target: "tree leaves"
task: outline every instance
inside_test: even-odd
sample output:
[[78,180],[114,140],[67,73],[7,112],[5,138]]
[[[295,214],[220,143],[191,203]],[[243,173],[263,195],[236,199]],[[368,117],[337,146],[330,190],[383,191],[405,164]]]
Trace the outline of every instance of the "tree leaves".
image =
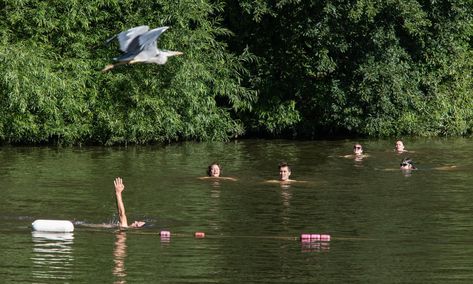
[[[0,136],[5,141],[13,143],[97,143],[104,144],[164,142],[182,140],[226,140],[231,137],[243,134],[244,130],[236,114],[241,111],[250,109],[256,93],[240,85],[245,71],[242,64],[244,57],[230,53],[223,39],[231,35],[230,31],[222,26],[219,15],[223,8],[223,2],[181,0],[177,2],[95,0],[87,2],[58,0],[46,2],[31,0],[27,1],[10,1],[6,6],[7,13],[1,18],[1,26],[8,26],[10,30],[4,31],[8,40],[1,43],[0,50],[1,58],[2,98],[0,106]],[[172,27],[160,38],[160,48],[183,51],[184,55],[180,58],[173,58],[164,66],[149,65],[121,66],[106,74],[102,74],[98,71],[119,53],[114,48],[102,46],[104,40],[125,29],[144,24],[152,27],[168,25]]]
[[[269,133],[277,135],[281,130],[273,126],[279,122],[286,129],[292,129],[299,134],[328,133],[345,133],[378,136],[403,135],[463,135],[472,133],[473,127],[471,116],[473,106],[472,71],[473,3],[469,1],[401,1],[397,0],[385,1],[368,0],[348,1],[286,1],[280,0],[270,4],[250,1],[229,2],[229,26],[259,59],[257,64],[247,64],[252,73],[251,83],[261,93],[248,122],[253,129],[266,129]],[[294,109],[273,106],[275,104],[286,105],[296,101]],[[234,43],[236,48],[242,43]],[[262,114],[266,119],[258,119]]]
[[[473,133],[473,18],[471,1],[369,0],[345,1],[300,1],[296,0],[262,1],[198,1],[184,0],[172,1],[130,0],[56,1],[18,0],[0,4],[5,12],[0,14],[0,140],[12,143],[56,143],[79,144],[84,143],[113,144],[163,142],[186,140],[225,140],[253,132],[259,135],[306,135],[310,137],[334,133],[378,136],[395,135],[467,135]],[[160,48],[185,52],[183,56],[171,58],[165,66],[149,65],[121,66],[106,74],[98,72],[119,54],[116,44],[104,46],[104,40],[126,29],[143,24],[153,27],[171,26],[159,39]]]

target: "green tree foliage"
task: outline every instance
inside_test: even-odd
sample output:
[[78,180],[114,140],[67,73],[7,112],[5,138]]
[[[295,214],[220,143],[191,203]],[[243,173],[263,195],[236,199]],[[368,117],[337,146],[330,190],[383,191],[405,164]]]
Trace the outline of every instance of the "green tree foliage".
[[[222,3],[206,1],[97,0],[93,1],[60,0],[50,1],[28,0],[7,0],[3,5],[0,21],[2,37],[0,45],[0,139],[12,143],[99,143],[105,144],[161,142],[184,139],[205,140],[224,140],[244,133],[244,128],[237,113],[250,110],[256,93],[239,84],[246,72],[241,63],[252,58],[247,52],[237,55],[230,53],[222,39],[232,35],[221,24]],[[121,66],[108,73],[100,73],[101,69],[114,57],[119,55],[117,44],[107,47],[102,44],[106,39],[128,28],[145,24],[152,28],[166,25],[172,27],[161,36],[159,44],[161,48],[183,51],[184,55],[178,58],[171,58],[165,66],[151,65]]]
[[257,64],[248,65],[253,76],[249,82],[254,88],[260,90],[259,99],[247,121],[251,128],[277,134],[290,128],[294,133],[311,136],[330,133],[345,133],[380,136],[391,135],[460,135],[471,134],[473,130],[473,61],[472,57],[473,31],[473,2],[469,0],[420,1],[410,0],[307,1],[291,0],[267,1],[241,1],[229,0],[226,15],[228,27],[236,33],[237,39],[230,44],[236,51],[248,44],[248,50],[258,56]]
[[[165,1],[109,0],[78,1],[74,0],[6,0],[1,3],[0,26],[0,141],[16,143],[88,143],[111,144],[160,142],[186,140],[225,140],[248,132],[268,134],[287,134],[313,137],[334,133],[378,136],[397,135],[470,135],[473,131],[473,2],[469,0],[357,0],[353,1],[299,0],[256,1],[242,0]],[[120,66],[107,73],[100,73],[101,69],[119,54],[116,42],[109,47],[102,45],[106,39],[126,29],[144,24],[154,27],[166,25],[172,27],[162,35],[159,43],[162,48],[183,51],[183,56],[171,58],[165,66],[151,65]]]

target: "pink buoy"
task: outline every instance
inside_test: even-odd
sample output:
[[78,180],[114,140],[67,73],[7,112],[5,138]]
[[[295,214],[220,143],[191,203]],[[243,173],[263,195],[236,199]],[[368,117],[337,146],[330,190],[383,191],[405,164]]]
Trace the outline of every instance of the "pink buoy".
[[327,234],[324,234],[320,235],[320,240],[323,241],[329,241],[331,240],[331,236]]
[[331,236],[328,234],[301,234],[300,238],[301,242],[307,243],[308,242],[318,242],[322,241],[323,242],[327,242],[331,240]]
[[319,234],[311,234],[311,241],[320,241],[321,237],[321,235]]
[[311,236],[311,234],[301,234],[301,237],[300,238],[302,242],[310,242]]
[[301,236],[301,240],[307,240],[305,239],[310,240],[310,234],[302,234]]
[[160,236],[166,238],[170,238],[171,234],[169,231],[161,231],[160,234]]
[[194,238],[204,238],[205,237],[205,233],[203,232],[195,232],[194,236],[196,237]]

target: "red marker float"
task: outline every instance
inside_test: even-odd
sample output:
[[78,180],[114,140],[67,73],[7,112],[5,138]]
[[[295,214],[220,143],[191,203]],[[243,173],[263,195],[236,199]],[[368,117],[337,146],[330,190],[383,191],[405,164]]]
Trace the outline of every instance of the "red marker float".
[[161,231],[160,234],[161,237],[166,238],[170,238],[171,234],[169,231]]
[[203,232],[195,232],[194,236],[196,237],[194,238],[205,238],[205,233]]
[[331,240],[331,236],[327,234],[324,234],[320,236],[320,240],[323,241],[327,241],[327,242]]

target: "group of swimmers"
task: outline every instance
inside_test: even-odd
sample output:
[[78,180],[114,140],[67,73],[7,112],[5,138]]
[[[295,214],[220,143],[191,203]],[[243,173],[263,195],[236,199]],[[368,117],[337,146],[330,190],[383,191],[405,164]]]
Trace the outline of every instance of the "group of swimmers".
[[[147,222],[141,221],[135,221],[129,225],[127,217],[124,204],[122,194],[125,188],[122,178],[118,177],[114,179],[114,184],[119,222],[118,226],[121,228],[141,228],[145,226]],[[221,177],[222,169],[221,164],[214,162],[208,166],[207,173],[207,177],[200,177],[200,179],[216,179],[236,181],[238,179],[231,177]],[[296,182],[290,179],[291,171],[289,164],[285,162],[281,162],[279,165],[279,180],[269,180],[266,182],[276,182],[285,183]]]
[[[353,146],[353,154],[351,155],[346,155],[342,157],[351,158],[355,158],[355,160],[360,160],[363,158],[368,156],[363,153],[363,148],[361,144],[357,143]],[[416,168],[411,158],[407,157],[401,161],[400,165],[400,169],[403,170],[415,170]],[[405,148],[403,141],[399,140],[397,140],[395,144],[395,148],[394,150],[399,154],[408,152]]]
[[[146,222],[142,221],[135,221],[129,225],[126,215],[125,208],[123,201],[122,194],[125,188],[123,181],[119,176],[114,181],[115,190],[119,220],[119,228],[140,228],[146,225]],[[222,172],[222,167],[218,162],[214,162],[207,167],[207,176],[198,178],[201,179],[212,179],[236,181],[237,179],[233,177],[225,177],[221,176]],[[279,180],[268,180],[265,182],[277,182],[282,184],[286,184],[294,182],[305,182],[303,181],[298,181],[290,179],[291,173],[291,169],[289,164],[285,162],[281,162],[278,166],[279,170]],[[359,160],[369,156],[363,153],[363,148],[361,144],[357,143],[353,147],[353,154],[341,156],[347,158],[355,158],[355,160]],[[402,170],[412,170],[416,169],[411,158],[405,158],[401,161],[400,168]],[[402,141],[398,140],[395,144],[395,151],[398,153],[403,153],[408,152],[405,147]]]
[[[198,178],[201,179],[206,179],[223,180],[227,180],[236,181],[237,179],[233,177],[225,177],[221,176],[222,171],[222,167],[219,163],[215,162],[214,162],[208,166],[207,172],[207,176],[201,177]],[[296,182],[296,180],[294,180],[290,179],[291,173],[291,169],[288,163],[284,162],[282,162],[278,165],[279,171],[279,179],[277,180],[268,180],[265,182],[280,182],[285,183],[292,182]]]

